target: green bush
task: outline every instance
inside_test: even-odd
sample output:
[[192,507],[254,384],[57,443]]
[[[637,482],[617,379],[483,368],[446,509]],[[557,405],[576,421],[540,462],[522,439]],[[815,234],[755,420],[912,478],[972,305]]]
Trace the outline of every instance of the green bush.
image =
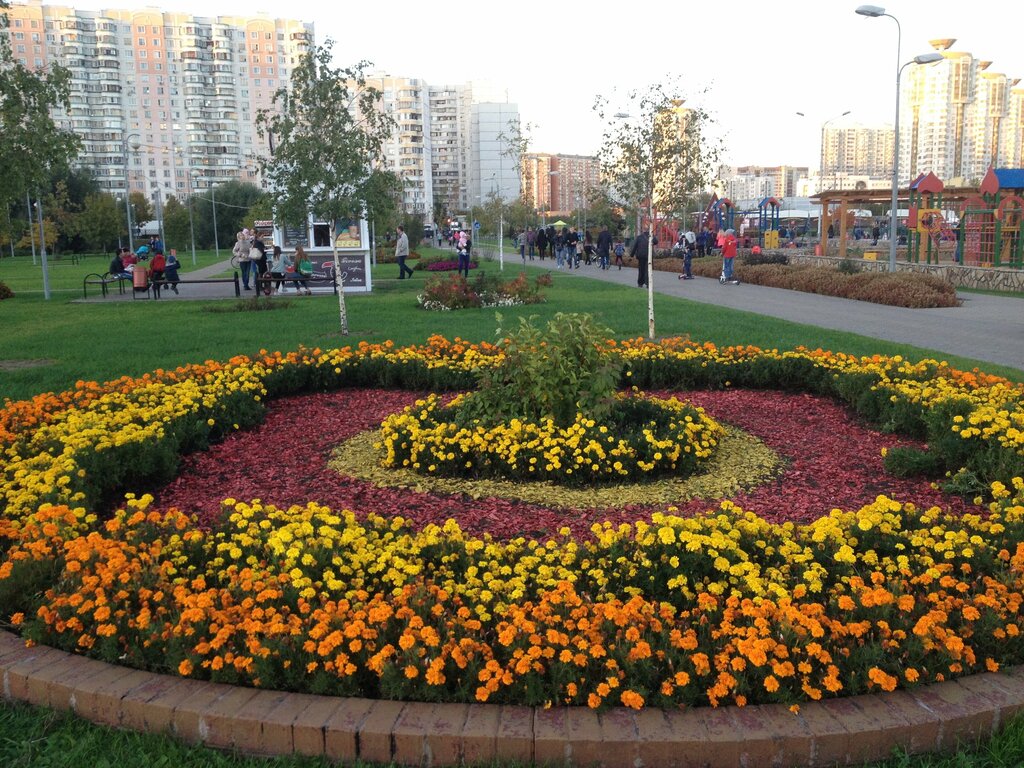
[[840,273],[850,275],[859,274],[861,270],[859,265],[850,258],[844,258],[838,263],[837,268]]
[[599,420],[611,411],[620,366],[606,351],[610,330],[599,325],[590,315],[557,313],[544,330],[534,325],[535,317],[521,318],[519,328],[509,333],[501,344],[506,359],[501,366],[484,370],[480,378],[479,391],[466,401],[465,415],[489,424],[506,423],[515,418],[538,423],[551,417],[560,427],[572,424],[578,411]]

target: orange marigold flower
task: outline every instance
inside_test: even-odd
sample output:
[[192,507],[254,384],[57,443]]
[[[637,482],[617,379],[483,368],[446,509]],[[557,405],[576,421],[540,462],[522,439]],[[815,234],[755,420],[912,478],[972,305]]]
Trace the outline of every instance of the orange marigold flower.
[[182,676],[188,676],[192,674],[193,670],[193,665],[191,661],[186,659],[181,661],[178,667],[178,673]]
[[620,700],[624,706],[636,709],[640,709],[644,706],[645,700],[639,693],[627,689],[621,693]]
[[418,676],[419,672],[418,668],[413,665],[407,665],[404,670],[404,673],[407,679],[412,679]]
[[766,690],[771,693],[777,692],[780,686],[779,682],[777,678],[771,675],[765,678],[763,683]]
[[599,708],[603,699],[595,693],[590,693],[588,697],[588,707],[595,709]]
[[888,674],[877,667],[873,667],[868,671],[868,676],[871,681],[880,687],[885,691],[891,691],[895,689],[898,682],[895,677]]
[[988,671],[993,673],[998,671],[1000,667],[999,663],[990,658],[986,658],[985,663],[986,667]]

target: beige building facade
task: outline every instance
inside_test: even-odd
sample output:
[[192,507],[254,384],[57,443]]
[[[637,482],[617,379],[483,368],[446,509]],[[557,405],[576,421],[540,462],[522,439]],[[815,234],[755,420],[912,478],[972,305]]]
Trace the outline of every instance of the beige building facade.
[[71,73],[70,108],[56,110],[54,117],[59,126],[74,131],[84,142],[78,164],[92,169],[102,189],[115,195],[129,191],[180,196],[234,179],[259,183],[254,156],[270,152],[269,140],[258,138],[254,120],[260,108],[272,108],[275,91],[288,84],[291,69],[315,39],[312,23],[262,16],[200,17],[151,9],[84,11],[61,5],[45,5],[35,1],[11,5],[9,33],[14,57],[31,69],[61,64]]

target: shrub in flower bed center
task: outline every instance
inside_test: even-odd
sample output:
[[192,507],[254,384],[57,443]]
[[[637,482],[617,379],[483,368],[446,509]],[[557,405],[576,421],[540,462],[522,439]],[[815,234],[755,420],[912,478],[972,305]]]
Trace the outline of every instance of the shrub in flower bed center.
[[608,334],[587,316],[557,314],[543,333],[527,319],[504,342],[505,362],[482,373],[480,391],[458,397],[445,407],[435,395],[385,419],[381,431],[384,466],[414,469],[425,474],[472,477],[500,477],[522,480],[543,480],[574,484],[652,477],[668,473],[690,475],[716,448],[723,429],[700,409],[678,400],[643,397],[635,392],[623,397],[614,391],[620,373],[601,341]]

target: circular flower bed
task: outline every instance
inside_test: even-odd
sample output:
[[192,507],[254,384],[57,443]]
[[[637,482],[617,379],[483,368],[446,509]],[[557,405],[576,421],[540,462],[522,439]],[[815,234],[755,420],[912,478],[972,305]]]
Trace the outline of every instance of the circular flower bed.
[[[880,496],[864,505],[841,473],[791,454],[785,474],[821,502],[835,499],[835,511],[797,524],[765,494],[762,515],[725,500],[686,518],[669,509],[587,524],[551,509],[538,537],[474,535],[455,522],[429,523],[491,501],[375,488],[356,480],[344,486],[359,514],[310,502],[285,508],[256,498],[279,482],[311,494],[338,437],[327,440],[284,407],[266,423],[318,445],[320,463],[303,476],[268,479],[260,452],[240,454],[253,428],[267,417],[267,400],[303,396],[354,435],[381,417],[359,412],[360,393],[314,394],[344,387],[382,386],[435,391],[472,389],[479,370],[496,366],[501,353],[494,347],[433,339],[424,347],[397,348],[389,344],[234,359],[103,384],[79,383],[72,391],[5,405],[0,418],[0,616],[28,639],[139,667],[261,687],[432,701],[648,706],[799,701],[921,684],[1021,662],[1024,589],[1024,389],[1003,379],[953,370],[939,363],[694,345],[684,341],[609,343],[608,350],[627,366],[623,380],[645,390],[690,389],[703,408],[721,399],[723,413],[759,388],[785,387],[795,394],[765,394],[791,420],[801,401],[820,419],[818,442],[847,451],[833,463],[856,464],[855,445],[830,429],[822,397],[850,405],[854,416],[907,436],[870,439],[888,449],[885,466],[902,475],[923,468],[956,489],[984,492],[987,508],[959,515],[953,498],[928,507]],[[182,455],[209,492],[234,487],[236,470],[243,489],[200,520],[141,494],[121,503],[124,491],[158,488],[176,474]],[[245,473],[225,464],[199,472],[204,453],[214,443],[213,456],[235,453]],[[915,488],[929,504],[943,499],[937,488],[889,476],[890,487]],[[413,396],[377,390],[371,398],[391,412],[409,404]],[[745,429],[774,415],[735,408],[735,419]]]
[[579,412],[571,425],[560,427],[550,418],[540,424],[514,419],[506,423],[486,425],[479,419],[466,419],[461,407],[472,395],[458,397],[445,407],[437,396],[431,396],[386,419],[381,427],[384,466],[409,468],[425,474],[461,477],[500,477],[519,480],[546,480],[569,485],[661,476],[670,473],[686,477],[713,454],[723,430],[701,410],[673,398],[619,397],[602,424]]

